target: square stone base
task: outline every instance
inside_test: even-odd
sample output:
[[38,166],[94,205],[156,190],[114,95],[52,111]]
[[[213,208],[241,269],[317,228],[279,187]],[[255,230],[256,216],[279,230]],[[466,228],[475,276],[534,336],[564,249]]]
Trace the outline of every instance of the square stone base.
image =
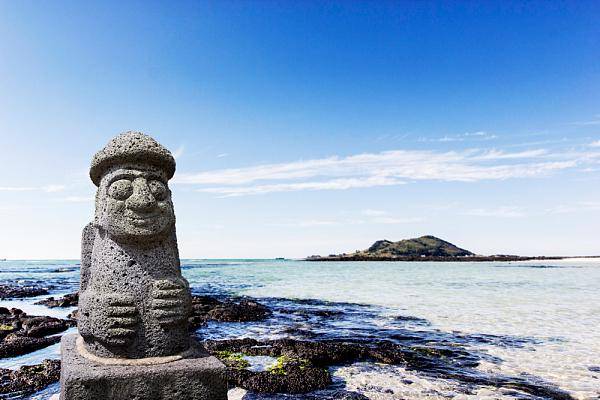
[[61,342],[61,389],[60,400],[227,400],[227,387],[223,364],[216,358],[199,351],[198,356],[161,364],[149,365],[104,365],[89,360],[79,354],[76,345],[77,335],[64,335]]

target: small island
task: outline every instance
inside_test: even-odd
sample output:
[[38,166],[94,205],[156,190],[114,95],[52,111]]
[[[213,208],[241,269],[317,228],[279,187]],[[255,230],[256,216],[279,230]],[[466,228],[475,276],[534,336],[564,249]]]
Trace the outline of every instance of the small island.
[[306,258],[307,261],[471,261],[515,261],[538,260],[553,260],[566,258],[558,256],[524,256],[499,254],[495,255],[479,255],[459,247],[449,242],[431,235],[421,236],[423,237],[402,240],[395,242],[387,240],[378,240],[366,250],[359,250],[353,253],[333,254],[326,256],[314,255]]

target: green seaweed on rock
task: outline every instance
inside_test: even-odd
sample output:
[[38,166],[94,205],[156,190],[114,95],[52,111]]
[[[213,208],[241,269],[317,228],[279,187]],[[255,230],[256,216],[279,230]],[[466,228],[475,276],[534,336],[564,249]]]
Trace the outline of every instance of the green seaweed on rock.
[[277,358],[277,362],[266,370],[272,374],[281,375],[286,375],[286,368],[289,366],[296,366],[302,370],[312,365],[308,360],[300,358],[292,357],[286,355],[282,355]]
[[229,351],[220,351],[216,353],[217,357],[228,367],[236,369],[245,369],[249,367],[249,363],[244,357],[246,356],[242,353],[237,353]]

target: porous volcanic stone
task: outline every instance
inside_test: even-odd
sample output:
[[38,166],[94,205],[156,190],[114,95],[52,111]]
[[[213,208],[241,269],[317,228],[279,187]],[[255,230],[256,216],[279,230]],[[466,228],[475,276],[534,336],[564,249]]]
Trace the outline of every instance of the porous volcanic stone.
[[84,228],[82,243],[81,280],[79,296],[78,328],[88,351],[100,357],[114,357],[137,358],[170,356],[185,351],[190,345],[187,325],[191,310],[191,297],[188,283],[181,274],[175,229],[175,216],[168,180],[173,174],[175,166],[171,153],[151,138],[138,132],[128,132],[115,137],[93,159],[90,174],[97,186],[95,220]]
[[119,135],[112,139],[102,150],[95,154],[92,161],[90,171],[90,177],[96,186],[99,186],[102,175],[109,169],[115,165],[120,165],[128,163],[140,163],[149,164],[157,167],[166,172],[166,178],[170,179],[174,174],[176,166],[174,158],[170,152],[152,138],[140,132],[129,131]]
[[84,228],[82,237],[81,274],[77,323],[81,338],[76,348],[72,339],[65,338],[62,345],[63,359],[61,400],[103,399],[107,400],[178,399],[226,400],[226,379],[220,372],[224,367],[218,360],[199,353],[195,342],[188,334],[188,319],[191,314],[191,297],[188,282],[182,277],[175,228],[175,215],[168,182],[175,172],[175,161],[170,152],[150,137],[138,132],[126,132],[111,140],[92,160],[90,176],[97,188],[94,220]]
[[224,366],[214,357],[209,356],[198,348],[193,355],[188,358],[162,364],[137,366],[125,365],[104,365],[93,362],[80,355],[76,347],[76,335],[65,335],[61,343],[62,368],[61,373],[61,393],[60,400],[97,400],[101,399],[120,400],[227,400],[227,388],[224,376]]

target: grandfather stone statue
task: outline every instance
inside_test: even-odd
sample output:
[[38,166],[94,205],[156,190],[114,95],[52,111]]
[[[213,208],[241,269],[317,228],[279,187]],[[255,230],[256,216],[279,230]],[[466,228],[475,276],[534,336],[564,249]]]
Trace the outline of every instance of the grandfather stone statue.
[[150,137],[138,132],[127,132],[112,139],[92,160],[90,176],[97,189],[94,221],[84,228],[82,244],[81,278],[78,322],[79,336],[64,336],[62,344],[61,400],[90,399],[182,399],[223,400],[227,398],[222,363],[204,353],[188,332],[188,319],[191,309],[191,299],[188,282],[182,277],[175,231],[175,216],[168,181],[175,173],[175,160],[169,151]]

